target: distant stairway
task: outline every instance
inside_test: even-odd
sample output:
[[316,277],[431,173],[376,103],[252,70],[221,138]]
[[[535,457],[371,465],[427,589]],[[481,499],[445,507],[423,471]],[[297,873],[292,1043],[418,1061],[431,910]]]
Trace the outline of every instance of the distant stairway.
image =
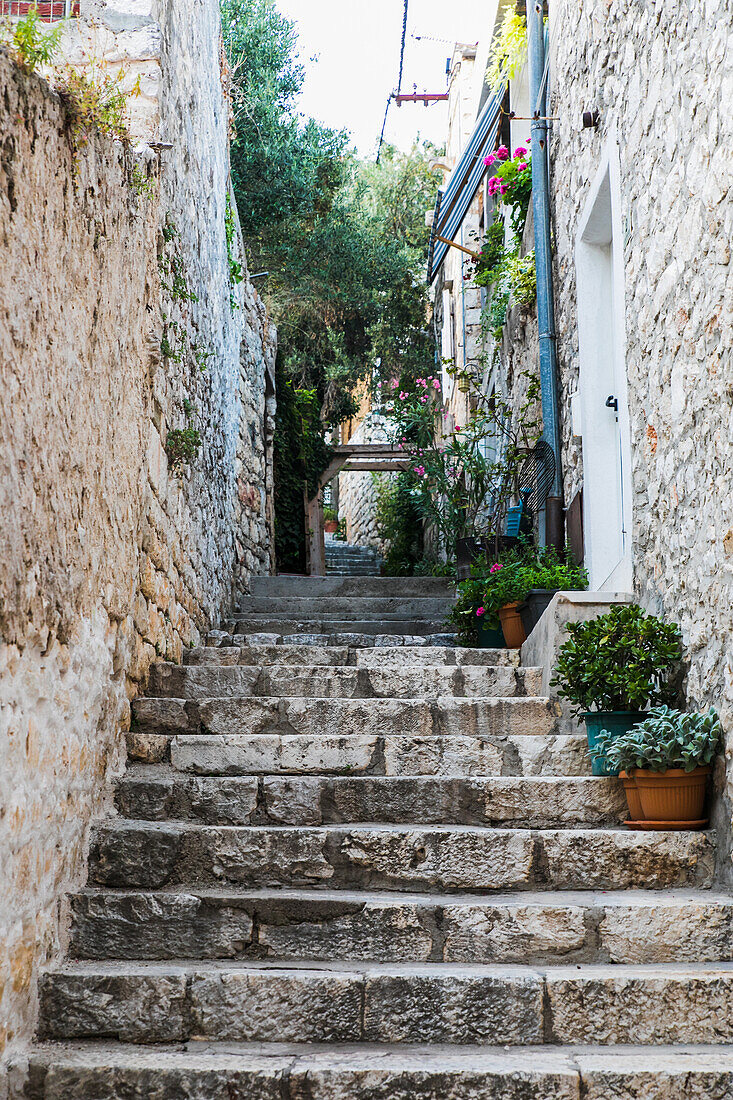
[[349,544],[328,538],[325,544],[326,566],[328,575],[343,576],[379,576],[381,559],[375,548]]

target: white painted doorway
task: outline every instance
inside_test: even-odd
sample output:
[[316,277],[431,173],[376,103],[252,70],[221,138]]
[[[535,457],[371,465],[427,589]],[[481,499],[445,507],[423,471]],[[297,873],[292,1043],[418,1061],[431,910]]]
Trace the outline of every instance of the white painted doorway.
[[585,556],[592,591],[633,591],[631,461],[625,347],[623,240],[620,207],[620,171],[618,146],[614,138],[609,143],[587,201],[575,241],[580,369],[580,396],[584,481],[583,489]]

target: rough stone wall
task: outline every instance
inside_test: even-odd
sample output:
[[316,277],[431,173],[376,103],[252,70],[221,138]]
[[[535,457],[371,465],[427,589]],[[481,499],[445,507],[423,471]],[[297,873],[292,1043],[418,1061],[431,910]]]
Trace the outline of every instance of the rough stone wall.
[[[378,480],[372,472],[341,473],[338,478],[338,519],[346,521],[346,539],[349,544],[377,547],[380,551],[384,549],[384,542],[379,537],[376,520],[376,512],[378,497]],[[386,420],[376,412],[371,412],[363,419],[349,439],[353,443],[379,443],[389,441],[390,437]],[[376,475],[380,478],[389,478],[389,473]]]
[[[675,0],[617,0],[612,5],[605,0],[561,0],[550,5],[552,114],[551,161],[558,355],[561,376],[564,488],[567,503],[582,484],[582,443],[571,435],[570,395],[577,390],[579,377],[574,245],[579,221],[608,139],[615,129],[620,150],[622,219],[624,224],[626,359],[632,454],[634,588],[644,607],[680,623],[690,658],[688,697],[690,707],[717,706],[727,731],[729,755],[727,794],[733,800],[733,457],[733,269],[729,253],[733,237],[732,166],[733,27],[729,0],[691,0],[682,16]],[[532,363],[537,325],[529,325],[513,350],[514,362]],[[591,106],[601,111],[596,130],[581,129],[581,112]]]
[[[220,81],[217,4],[178,0],[160,13],[166,88],[160,102],[173,149],[135,155],[119,144],[93,135],[84,147],[73,147],[61,103],[41,78],[25,75],[0,51],[0,511],[0,864],[4,874],[0,908],[0,1056],[33,1032],[36,970],[63,946],[62,896],[84,874],[88,821],[105,807],[109,776],[123,766],[122,733],[129,724],[129,699],[143,686],[150,663],[160,656],[175,660],[230,608],[234,587],[269,566],[268,499],[266,375],[274,356],[274,333],[247,279],[235,292],[239,308],[232,311],[223,218],[228,182],[228,108]],[[173,469],[164,448],[170,431],[191,422],[200,430],[203,445],[189,465]],[[160,261],[175,254],[194,300],[183,300],[161,287],[171,276],[159,270]],[[133,165],[149,177],[150,194],[133,184]],[[162,355],[163,334],[168,336],[175,355]],[[177,227],[168,242],[161,231],[163,224]]]

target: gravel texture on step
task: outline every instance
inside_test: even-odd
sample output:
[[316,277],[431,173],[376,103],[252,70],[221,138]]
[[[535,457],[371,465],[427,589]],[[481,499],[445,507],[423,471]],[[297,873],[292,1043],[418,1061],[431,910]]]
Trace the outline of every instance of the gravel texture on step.
[[159,821],[174,819],[195,821],[205,824],[255,824],[314,825],[355,822],[512,825],[518,828],[620,824],[628,814],[623,790],[617,780],[594,777],[537,777],[531,778],[446,776],[442,777],[316,776],[283,777],[275,776],[230,778],[181,776],[171,769],[150,774],[148,769],[138,769],[118,781],[114,804],[123,817]]
[[481,1100],[581,1100],[612,1100],[729,1100],[733,1092],[733,1053],[709,1046],[644,1048],[569,1047],[561,1049],[527,1046],[522,1050],[481,1047],[413,1046],[409,1048],[379,1045],[368,1047],[243,1044],[196,1043],[152,1048],[113,1043],[41,1044],[19,1059],[12,1071],[10,1100],[154,1100]]
[[715,846],[713,833],[630,832],[618,829],[513,830],[459,826],[335,825],[324,827],[210,827],[177,822],[154,823],[116,819],[94,829],[90,857],[90,881],[109,886],[157,888],[189,882],[236,884],[245,886],[310,885],[427,891],[491,891],[533,889],[656,889],[711,886],[713,881]]
[[251,958],[464,963],[700,963],[733,961],[733,897],[705,891],[658,894],[651,892],[541,892],[499,896],[408,894],[327,890],[227,890],[186,886],[175,892],[113,891],[89,888],[71,896],[71,950],[73,957],[93,959]]

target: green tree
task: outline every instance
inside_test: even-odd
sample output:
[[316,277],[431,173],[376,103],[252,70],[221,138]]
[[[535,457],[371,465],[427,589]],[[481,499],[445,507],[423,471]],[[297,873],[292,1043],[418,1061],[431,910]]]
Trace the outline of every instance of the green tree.
[[[222,0],[225,41],[231,70],[235,137],[232,150],[232,179],[250,264],[270,274],[261,287],[278,330],[277,389],[284,410],[277,420],[275,445],[277,554],[281,567],[295,568],[302,559],[303,520],[302,481],[314,485],[329,459],[326,437],[357,410],[354,395],[357,383],[398,374],[419,375],[433,364],[434,354],[424,277],[428,234],[424,222],[425,211],[432,203],[436,180],[428,165],[435,150],[417,145],[406,155],[388,147],[377,166],[359,161],[349,144],[348,136],[301,117],[297,108],[304,77],[293,25],[279,14],[273,0]],[[292,409],[308,407],[308,415],[291,415]]]

